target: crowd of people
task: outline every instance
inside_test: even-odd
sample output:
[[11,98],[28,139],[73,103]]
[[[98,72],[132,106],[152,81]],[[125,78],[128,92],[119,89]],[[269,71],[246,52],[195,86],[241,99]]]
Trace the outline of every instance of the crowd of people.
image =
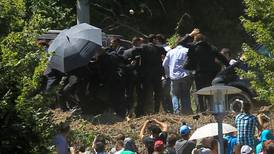
[[[113,139],[115,143],[108,143],[106,141],[105,134],[97,135],[91,145],[87,147],[82,147],[78,149],[74,147],[70,147],[66,138],[70,130],[68,125],[62,125],[60,132],[54,139],[54,143],[59,154],[66,154],[70,152],[74,154],[78,153],[81,154],[136,154],[189,154],[218,154],[219,149],[217,136],[210,136],[198,139],[190,140],[190,137],[192,133],[192,128],[186,123],[184,121],[176,133],[168,131],[170,129],[167,123],[158,121],[157,119],[152,119],[150,120],[146,120],[140,130],[139,139],[143,144],[146,150],[140,152],[140,147],[137,146],[132,136],[126,136],[123,134],[119,134]],[[237,129],[237,132],[231,132],[223,136],[225,154],[274,154],[274,138],[269,121],[261,123],[260,116],[257,117],[251,114],[251,107],[250,103],[244,103],[241,113],[237,114],[235,120],[235,125]],[[107,144],[112,144],[107,147],[114,147],[106,149]]]
[[[128,48],[124,47],[122,42],[119,38],[115,37],[111,39],[110,47],[103,47],[97,51],[95,57],[91,59],[88,65],[66,73],[48,67],[45,73],[47,80],[45,88],[46,93],[57,84],[59,84],[58,97],[58,102],[60,106],[64,111],[69,110],[71,106],[75,106],[80,105],[84,110],[86,107],[82,103],[84,97],[92,98],[93,102],[89,102],[96,111],[98,106],[102,106],[103,110],[110,108],[119,116],[124,117],[131,114],[141,115],[158,113],[162,102],[163,111],[175,114],[193,114],[190,98],[190,91],[194,81],[197,90],[211,85],[212,81],[220,71],[236,62],[231,58],[229,49],[225,48],[220,51],[208,42],[205,36],[201,33],[199,29],[194,29],[192,32],[182,37],[177,38],[175,45],[171,46],[167,45],[164,36],[160,34],[155,35],[151,34],[148,38],[138,37],[132,38],[132,47]],[[206,153],[218,153],[218,144],[216,137],[212,137],[195,140],[189,140],[191,133],[191,129],[185,122],[179,129],[178,134],[172,134],[168,132],[168,124],[154,119],[145,122],[140,131],[140,138],[147,149],[147,154],[160,154],[164,153],[175,154],[184,154],[191,153],[195,154]],[[263,124],[261,117],[257,117],[251,114],[251,103],[243,101],[241,111],[235,118],[235,125],[238,132],[232,132],[224,136],[226,154],[239,153],[245,154],[252,153],[273,154],[274,146],[272,133],[268,126]],[[104,134],[96,137],[91,148],[74,149],[68,150],[69,145],[66,137],[69,132],[69,126],[61,129],[59,134],[53,139],[58,152],[64,154],[70,152],[75,153],[79,152],[105,154],[103,153],[123,154],[140,153],[133,139],[129,136],[125,137],[122,135],[116,139],[115,147],[106,153],[106,143]],[[203,98],[199,96],[197,106],[196,112],[200,113],[207,110],[207,106]],[[258,138],[256,138],[256,128],[258,131]]]
[[[190,100],[190,90],[193,85],[193,81],[195,81],[196,90],[209,86],[216,75],[225,67],[235,62],[235,60],[231,60],[230,50],[225,48],[219,52],[215,47],[208,43],[205,36],[198,29],[194,29],[190,34],[187,34],[183,37],[178,37],[175,44],[171,47],[166,44],[166,40],[164,36],[160,34],[155,35],[151,34],[148,38],[136,37],[132,38],[132,47],[127,49],[118,37],[113,37],[109,47],[104,47],[97,52],[96,56],[92,59],[88,65],[74,70],[70,72],[63,73],[48,66],[46,73],[47,80],[46,91],[50,90],[56,83],[60,83],[61,87],[58,93],[58,102],[63,110],[69,110],[70,107],[79,104],[83,109],[85,106],[81,106],[82,98],[87,97],[93,98],[94,102],[93,107],[99,106],[105,104],[102,109],[110,108],[120,116],[123,117],[134,113],[138,116],[159,112],[161,102],[165,112],[180,114],[189,114],[193,113]],[[202,112],[206,111],[206,105],[202,97],[199,96],[197,106],[197,112]]]

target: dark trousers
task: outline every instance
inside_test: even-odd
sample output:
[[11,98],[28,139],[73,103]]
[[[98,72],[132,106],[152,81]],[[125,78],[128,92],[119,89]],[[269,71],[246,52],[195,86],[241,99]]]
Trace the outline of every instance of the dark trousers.
[[135,102],[134,97],[135,91],[137,87],[137,78],[134,74],[130,72],[131,73],[128,73],[126,77],[125,92],[126,106],[126,110],[127,108],[128,113],[132,111],[134,107],[134,100]]
[[61,93],[62,93],[62,96],[64,101],[62,102],[60,102],[61,107],[63,110],[67,110],[74,107],[79,105],[79,100],[74,97],[78,97],[77,94],[77,89],[78,91],[77,87],[78,87],[80,82],[78,78],[79,77],[74,76],[70,76],[68,79],[69,82],[65,85]]
[[156,75],[154,76],[146,76],[146,77],[141,79],[142,93],[143,99],[140,105],[142,106],[144,113],[144,114],[148,114],[155,113],[159,112],[160,104],[162,89],[160,76],[156,76]]
[[125,91],[125,81],[123,77],[119,78],[112,79],[112,80],[108,82],[107,86],[109,90],[108,93],[110,105],[114,110],[117,114],[118,115],[122,117],[125,117],[126,112],[126,108]]
[[170,93],[171,80],[168,78],[164,78],[166,79],[162,80],[162,103],[164,111],[168,113],[173,113],[173,109],[172,102],[171,98]]
[[[197,72],[195,75],[195,82],[197,91],[205,87],[211,86],[211,83],[212,81],[215,77],[217,73],[218,72]],[[198,101],[197,112],[202,112],[206,111],[207,107],[206,105],[205,98],[204,96],[198,96]]]

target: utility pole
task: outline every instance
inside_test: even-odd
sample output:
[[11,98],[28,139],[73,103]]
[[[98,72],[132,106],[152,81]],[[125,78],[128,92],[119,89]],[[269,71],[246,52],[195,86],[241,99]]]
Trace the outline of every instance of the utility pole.
[[90,7],[89,0],[77,0],[77,24],[84,23],[90,24]]

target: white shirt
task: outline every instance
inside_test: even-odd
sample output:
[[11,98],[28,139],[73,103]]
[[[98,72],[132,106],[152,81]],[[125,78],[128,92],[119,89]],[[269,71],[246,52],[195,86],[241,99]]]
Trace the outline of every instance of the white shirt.
[[189,72],[183,68],[183,64],[186,59],[187,51],[188,53],[188,48],[186,48],[180,45],[178,45],[178,46],[172,49],[167,53],[162,65],[163,65],[164,69],[165,69],[165,73],[170,79],[175,80],[183,78],[189,75]]

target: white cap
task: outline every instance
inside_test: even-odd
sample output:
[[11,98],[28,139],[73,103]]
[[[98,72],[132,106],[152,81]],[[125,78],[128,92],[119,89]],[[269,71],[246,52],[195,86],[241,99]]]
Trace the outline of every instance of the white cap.
[[241,154],[250,154],[252,152],[252,148],[251,147],[247,145],[243,145],[241,149]]

